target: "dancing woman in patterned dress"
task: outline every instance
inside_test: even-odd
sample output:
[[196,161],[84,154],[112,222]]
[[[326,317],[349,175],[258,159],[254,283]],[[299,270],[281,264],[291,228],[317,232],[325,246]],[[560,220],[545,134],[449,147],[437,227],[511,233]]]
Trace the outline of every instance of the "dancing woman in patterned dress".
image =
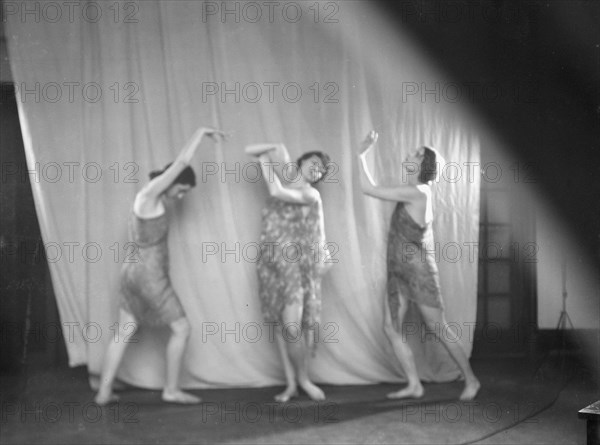
[[151,326],[169,325],[171,333],[166,350],[166,381],[162,394],[162,400],[169,402],[191,404],[200,402],[200,398],[180,390],[178,385],[179,373],[190,330],[190,325],[183,308],[170,282],[167,238],[168,224],[165,205],[166,201],[181,199],[195,184],[195,175],[189,164],[204,136],[215,138],[224,134],[211,128],[199,128],[183,148],[174,162],[161,171],[155,171],[150,174],[151,181],[136,194],[129,226],[131,241],[137,244],[137,262],[124,263],[121,272],[120,305],[117,337],[109,343],[105,356],[101,373],[99,390],[95,398],[96,403],[102,405],[118,400],[112,389],[116,373],[128,343],[127,339],[135,332],[140,324]]
[[436,151],[428,147],[421,147],[410,152],[403,165],[402,177],[406,179],[406,184],[390,187],[385,187],[377,185],[370,174],[365,157],[375,144],[378,137],[377,132],[371,131],[363,143],[359,154],[362,190],[365,194],[377,198],[396,202],[389,233],[387,259],[387,280],[388,302],[385,306],[384,332],[391,343],[395,353],[407,376],[408,384],[406,388],[388,395],[389,398],[420,398],[424,391],[418,376],[413,354],[410,348],[403,340],[399,332],[410,300],[418,307],[428,328],[432,330],[439,326],[453,338],[446,335],[438,336],[453,359],[458,365],[465,379],[465,387],[460,397],[461,400],[472,400],[476,395],[481,385],[471,369],[466,353],[457,341],[456,334],[446,321],[440,288],[438,270],[434,255],[434,247],[432,224],[433,219],[431,182],[436,176],[438,159]]
[[281,162],[289,159],[284,145],[262,144],[247,147],[246,153],[258,157],[264,177],[268,186],[270,196],[262,213],[261,256],[257,265],[259,280],[259,295],[265,321],[275,323],[278,348],[283,362],[287,386],[284,392],[276,396],[275,400],[285,402],[297,394],[297,384],[314,400],[323,400],[325,396],[322,390],[312,383],[309,378],[310,349],[314,346],[314,329],[318,329],[321,305],[320,282],[330,262],[329,253],[326,247],[322,203],[320,194],[312,185],[321,180],[327,172],[329,157],[322,152],[308,152],[297,160],[299,175],[294,181],[284,186],[277,174],[268,168],[273,155]]

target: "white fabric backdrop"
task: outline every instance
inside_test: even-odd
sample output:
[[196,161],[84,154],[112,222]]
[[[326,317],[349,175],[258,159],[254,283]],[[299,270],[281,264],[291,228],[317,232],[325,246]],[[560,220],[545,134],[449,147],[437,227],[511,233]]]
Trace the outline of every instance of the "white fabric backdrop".
[[[72,18],[64,8],[60,21],[50,9],[40,9],[40,21],[18,12],[7,15],[7,37],[27,155],[36,204],[45,243],[71,366],[86,364],[91,373],[98,373],[106,344],[111,340],[117,315],[119,267],[128,252],[126,229],[134,196],[146,180],[148,172],[169,162],[198,125],[214,125],[233,133],[230,140],[218,145],[205,141],[193,162],[199,186],[171,210],[170,248],[172,280],[193,326],[181,383],[188,388],[274,385],[284,381],[277,350],[261,320],[254,258],[266,188],[242,151],[245,144],[269,141],[284,141],[294,158],[306,150],[326,150],[338,167],[330,181],[319,186],[323,197],[328,239],[339,246],[335,256],[339,261],[323,281],[323,332],[311,373],[319,383],[360,384],[404,379],[381,328],[385,298],[385,251],[387,231],[393,204],[368,198],[360,192],[355,151],[369,129],[380,131],[379,148],[372,160],[374,172],[381,182],[396,183],[401,161],[411,147],[430,143],[460,168],[458,181],[441,181],[436,187],[436,238],[442,253],[439,264],[448,319],[462,329],[462,344],[470,354],[470,331],[476,315],[477,253],[470,259],[468,244],[478,241],[479,175],[468,177],[465,162],[479,163],[477,129],[460,104],[443,99],[444,77],[420,57],[408,38],[398,33],[366,2],[320,2],[317,21],[313,2],[292,2],[284,17],[281,7],[269,18],[267,6],[258,22],[250,8],[224,17],[202,15],[222,2],[178,1],[146,1],[121,3],[117,19],[113,3],[80,2]],[[163,385],[165,331],[141,330],[129,348],[118,377],[145,388]],[[423,380],[444,381],[460,375],[438,342],[410,334]],[[234,90],[237,81],[240,93],[209,94],[215,86]],[[438,95],[405,94],[415,88],[438,90]],[[302,18],[292,24],[297,8],[302,8]],[[263,336],[254,343],[258,325]],[[229,2],[243,9],[247,2]]]

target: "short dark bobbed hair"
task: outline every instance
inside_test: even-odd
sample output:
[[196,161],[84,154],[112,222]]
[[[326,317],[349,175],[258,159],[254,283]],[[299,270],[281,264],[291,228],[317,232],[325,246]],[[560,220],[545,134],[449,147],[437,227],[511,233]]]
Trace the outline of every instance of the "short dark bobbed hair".
[[319,182],[325,178],[329,172],[331,165],[331,159],[329,155],[323,152],[319,151],[311,151],[303,154],[296,160],[299,170],[304,162],[314,156],[318,157],[321,161],[326,170],[319,180],[314,183]]
[[430,148],[431,147],[424,146],[424,156],[421,165],[420,173],[418,179],[422,183],[427,183],[434,180],[437,175],[438,160],[436,151]]
[[[191,187],[195,187],[196,183],[196,176],[194,171],[191,166],[187,166],[175,179],[171,185],[177,184],[188,185]],[[164,173],[173,163],[169,163],[161,170],[155,170],[149,173],[149,176],[151,180],[160,175]]]

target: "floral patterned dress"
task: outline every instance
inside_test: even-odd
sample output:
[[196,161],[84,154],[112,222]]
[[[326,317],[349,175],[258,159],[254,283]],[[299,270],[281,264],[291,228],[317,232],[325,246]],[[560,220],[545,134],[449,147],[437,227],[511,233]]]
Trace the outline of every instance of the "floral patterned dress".
[[282,323],[282,313],[286,305],[299,302],[303,305],[302,328],[310,328],[320,321],[321,305],[321,265],[323,261],[321,247],[325,241],[321,240],[319,225],[320,215],[320,206],[316,203],[305,205],[286,202],[270,196],[262,213],[262,230],[260,238],[261,255],[257,263],[259,282],[259,295],[264,319],[268,322]]
[[443,304],[439,281],[439,273],[435,258],[433,232],[431,221],[424,227],[418,225],[407,211],[404,203],[398,202],[393,214],[389,233],[387,255],[387,282],[388,300],[393,321],[396,322],[398,310],[400,303],[400,295],[413,302],[436,308],[442,308]]
[[171,284],[168,272],[169,263],[167,239],[168,231],[168,221],[166,213],[154,218],[145,219],[132,214],[129,226],[129,239],[136,245],[136,250],[131,262],[124,262],[121,272],[121,307],[133,315],[138,323],[154,326],[166,325],[184,316],[185,312]]

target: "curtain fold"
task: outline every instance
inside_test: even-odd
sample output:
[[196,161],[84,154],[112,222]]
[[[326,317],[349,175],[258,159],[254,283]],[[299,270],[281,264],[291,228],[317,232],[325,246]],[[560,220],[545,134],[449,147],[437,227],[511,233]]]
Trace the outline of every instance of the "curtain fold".
[[[426,83],[431,89],[446,81],[416,48],[366,2],[340,2],[335,24],[315,19],[309,3],[295,2],[304,15],[296,23],[266,16],[258,23],[206,15],[207,1],[138,1],[135,23],[117,22],[106,7],[97,23],[65,17],[59,22],[24,20],[18,15],[8,15],[6,33],[30,171],[37,167],[39,181],[32,184],[71,366],[86,365],[92,374],[99,372],[106,344],[112,341],[117,314],[120,264],[135,256],[135,247],[127,244],[127,224],[135,194],[145,184],[149,172],[170,162],[198,125],[215,125],[233,134],[226,143],[203,142],[192,164],[197,174],[197,186],[183,201],[169,207],[171,279],[193,326],[181,378],[184,388],[275,385],[285,381],[277,350],[261,318],[255,260],[261,213],[268,192],[256,166],[242,153],[246,144],[270,141],[285,143],[294,160],[304,151],[325,150],[335,163],[334,174],[318,187],[323,195],[327,240],[335,244],[335,265],[323,281],[323,310],[318,349],[311,371],[316,382],[335,384],[362,384],[405,379],[382,330],[386,272],[385,258],[387,235],[393,204],[368,198],[359,191],[357,146],[371,128],[381,133],[378,147],[371,159],[372,170],[380,183],[393,184],[399,181],[400,163],[410,148],[429,143],[462,168],[460,181],[442,180],[433,187],[436,198],[435,234],[440,254],[439,267],[448,320],[461,329],[461,345],[470,353],[472,336],[468,335],[476,314],[477,256],[469,258],[469,244],[478,242],[479,174],[467,181],[465,165],[479,162],[478,128],[461,103],[424,100],[419,96],[406,97],[406,85]],[[128,349],[118,377],[137,386],[153,388],[163,386],[166,330],[141,329]],[[406,338],[414,348],[419,372],[424,381],[454,380],[460,373],[441,345],[431,337],[413,333]],[[419,319],[413,312],[408,321],[418,327]],[[128,2],[110,2],[124,11]]]

